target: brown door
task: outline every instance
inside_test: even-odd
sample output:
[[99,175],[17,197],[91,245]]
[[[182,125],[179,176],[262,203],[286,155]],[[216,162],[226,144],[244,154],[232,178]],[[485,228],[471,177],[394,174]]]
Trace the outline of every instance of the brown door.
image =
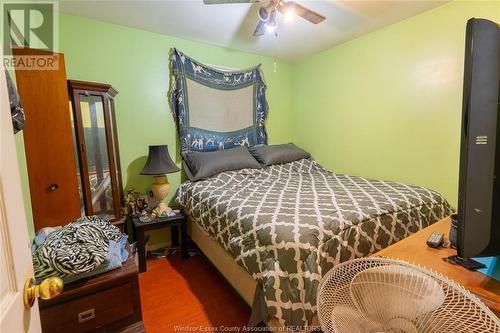
[[[74,149],[64,58],[64,54],[57,54],[59,63],[57,70],[29,70],[16,68],[16,80],[21,102],[25,110],[26,120],[24,131],[24,140],[34,221],[36,230],[45,227],[65,224],[81,215]],[[48,54],[44,51],[27,49],[13,50],[15,56],[39,54]]]

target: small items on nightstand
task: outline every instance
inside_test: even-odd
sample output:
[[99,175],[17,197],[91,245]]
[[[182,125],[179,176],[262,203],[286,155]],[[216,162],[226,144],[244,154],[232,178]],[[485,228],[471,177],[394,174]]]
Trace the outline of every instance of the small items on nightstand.
[[[139,272],[144,272],[147,270],[146,261],[146,231],[157,229],[170,227],[172,232],[172,246],[175,248],[180,245],[182,259],[186,259],[189,257],[187,249],[187,225],[186,216],[179,212],[172,216],[152,218],[150,221],[142,221],[139,216],[134,215],[130,215],[129,218],[132,223],[134,240],[137,242],[137,246],[139,267]],[[179,245],[179,237],[180,239],[180,243]],[[179,233],[179,228],[180,230],[180,236]]]
[[149,153],[147,161],[144,167],[140,173],[142,175],[154,175],[154,180],[151,189],[155,197],[159,202],[158,207],[154,209],[152,213],[156,216],[162,217],[163,216],[167,216],[173,210],[166,205],[163,201],[170,191],[170,186],[165,175],[166,174],[177,172],[180,170],[171,159],[169,154],[167,145],[149,145]]
[[145,195],[141,195],[139,192],[135,191],[135,188],[131,187],[130,187],[127,192],[126,199],[126,205],[124,210],[125,214],[126,215],[133,214],[137,215],[141,214],[144,210],[148,208],[147,198]]

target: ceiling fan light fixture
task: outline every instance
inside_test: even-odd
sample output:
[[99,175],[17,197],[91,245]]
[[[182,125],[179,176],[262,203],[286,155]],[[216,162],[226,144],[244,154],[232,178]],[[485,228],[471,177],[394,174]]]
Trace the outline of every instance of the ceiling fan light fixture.
[[295,15],[295,12],[293,8],[294,7],[287,9],[284,15],[284,22],[286,22],[287,23],[292,21]]
[[287,23],[294,19],[294,16],[298,16],[311,23],[318,24],[324,21],[326,17],[317,12],[299,4],[293,0],[202,0],[206,5],[221,4],[232,4],[241,3],[260,4],[257,12],[259,19],[253,33],[253,37],[259,37],[264,35],[267,33],[265,32],[272,33],[277,37],[276,15],[277,12],[284,16],[284,22]]
[[261,21],[265,22],[269,21],[270,17],[271,17],[270,12],[267,7],[260,7],[258,10],[258,15]]
[[275,32],[276,30],[276,24],[275,26],[274,22],[267,22],[265,26],[266,26],[266,31],[271,34]]

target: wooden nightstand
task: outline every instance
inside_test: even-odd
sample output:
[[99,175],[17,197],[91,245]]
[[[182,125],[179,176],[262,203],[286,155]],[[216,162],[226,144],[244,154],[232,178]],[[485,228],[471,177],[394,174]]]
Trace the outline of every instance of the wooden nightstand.
[[178,246],[179,235],[178,234],[178,230],[180,227],[180,237],[181,255],[183,259],[188,259],[187,246],[187,222],[185,216],[181,213],[177,213],[175,216],[159,217],[149,222],[141,222],[138,216],[131,215],[130,217],[133,228],[134,238],[137,242],[137,250],[139,265],[139,272],[144,272],[147,270],[146,261],[145,236],[145,231],[167,227],[171,227],[172,233],[172,246]]
[[133,256],[130,256],[122,267],[86,280],[76,282],[66,287],[60,295],[50,300],[39,300],[40,315],[43,332],[55,333],[60,332],[64,333],[93,332],[129,332],[132,328],[134,332],[144,332],[142,318],[138,277],[138,271]]

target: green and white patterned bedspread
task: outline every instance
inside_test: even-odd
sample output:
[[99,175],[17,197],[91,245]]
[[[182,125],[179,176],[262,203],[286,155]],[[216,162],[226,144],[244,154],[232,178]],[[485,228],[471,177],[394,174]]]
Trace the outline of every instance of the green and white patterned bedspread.
[[333,173],[326,170],[312,159],[303,159],[295,162],[258,169],[247,169],[222,173],[204,181],[183,183],[179,188],[176,199],[190,218],[201,226],[211,237],[219,242],[261,285],[269,316],[276,316],[284,326],[298,326],[309,325],[316,312],[316,291],[322,276],[336,264],[351,259],[370,255],[451,214],[454,209],[440,194],[422,187]]

